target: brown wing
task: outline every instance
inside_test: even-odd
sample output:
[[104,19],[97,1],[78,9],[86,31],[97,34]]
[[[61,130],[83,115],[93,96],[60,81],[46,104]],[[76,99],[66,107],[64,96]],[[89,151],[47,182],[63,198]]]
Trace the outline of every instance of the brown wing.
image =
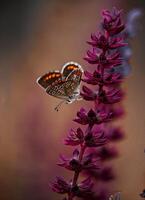
[[63,71],[63,76],[65,77],[70,76],[68,75],[74,71],[74,70],[78,69],[78,67],[72,64],[71,64],[67,66],[66,66]]
[[62,99],[66,99],[66,101],[69,97],[68,93],[67,91],[71,84],[71,81],[59,80],[61,81],[57,81],[52,85],[47,87],[46,91],[49,95]]
[[61,72],[63,76],[64,77],[68,77],[73,71],[78,70],[83,71],[82,68],[78,63],[74,62],[69,62],[67,63],[63,66],[63,67]]
[[42,76],[37,79],[37,83],[45,89],[49,86],[53,84],[57,81],[62,79],[62,76],[60,72],[53,71],[55,72],[50,72]]

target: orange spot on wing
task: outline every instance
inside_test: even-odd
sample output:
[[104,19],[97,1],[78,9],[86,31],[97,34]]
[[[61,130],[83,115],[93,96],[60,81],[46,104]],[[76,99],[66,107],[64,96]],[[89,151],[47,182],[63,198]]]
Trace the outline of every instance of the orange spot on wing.
[[45,80],[48,80],[49,78],[49,76],[47,76],[46,75]]

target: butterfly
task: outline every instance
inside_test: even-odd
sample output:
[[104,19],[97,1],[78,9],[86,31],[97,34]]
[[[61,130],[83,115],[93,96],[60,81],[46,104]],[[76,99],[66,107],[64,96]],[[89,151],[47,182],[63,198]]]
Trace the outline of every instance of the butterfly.
[[50,71],[37,79],[37,82],[48,94],[57,98],[62,99],[62,101],[56,106],[55,110],[59,111],[58,110],[58,109],[63,102],[70,103],[74,102],[73,101],[81,99],[80,94],[80,84],[83,71],[82,66],[75,62],[69,62],[65,64],[64,64],[62,68],[61,72],[56,70],[54,71]]

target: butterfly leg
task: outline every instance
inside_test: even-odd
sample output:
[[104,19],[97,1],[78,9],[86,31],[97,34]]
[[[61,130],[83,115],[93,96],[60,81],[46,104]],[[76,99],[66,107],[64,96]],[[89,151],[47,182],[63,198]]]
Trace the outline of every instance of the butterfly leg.
[[66,101],[64,100],[63,100],[53,109],[58,112],[60,107],[61,107],[61,105]]

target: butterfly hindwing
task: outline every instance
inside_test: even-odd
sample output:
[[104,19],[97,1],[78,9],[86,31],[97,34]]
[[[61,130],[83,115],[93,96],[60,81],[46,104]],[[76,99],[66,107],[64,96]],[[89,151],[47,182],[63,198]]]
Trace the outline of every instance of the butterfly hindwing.
[[68,96],[66,86],[68,83],[70,86],[70,80],[69,83],[64,80],[61,80],[59,81],[54,84],[53,83],[53,87],[48,87],[46,90],[47,93],[52,96],[63,99],[68,99]]

